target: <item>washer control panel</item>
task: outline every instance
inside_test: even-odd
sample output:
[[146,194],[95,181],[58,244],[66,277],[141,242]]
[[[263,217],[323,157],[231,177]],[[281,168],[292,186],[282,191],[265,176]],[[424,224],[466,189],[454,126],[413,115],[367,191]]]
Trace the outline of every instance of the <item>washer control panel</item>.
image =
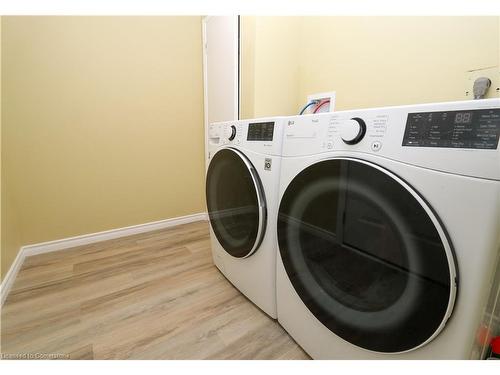
[[408,113],[405,131],[403,139],[403,146],[423,147],[459,148],[482,149],[497,149],[500,132],[500,108],[493,108],[491,109],[427,112]]
[[417,166],[469,176],[500,180],[500,151],[499,147],[500,129],[500,98],[455,102],[422,104],[418,105],[364,109],[290,117],[286,119],[285,134],[283,141],[283,157],[307,156],[322,153],[357,156],[370,155],[376,158],[386,158]]

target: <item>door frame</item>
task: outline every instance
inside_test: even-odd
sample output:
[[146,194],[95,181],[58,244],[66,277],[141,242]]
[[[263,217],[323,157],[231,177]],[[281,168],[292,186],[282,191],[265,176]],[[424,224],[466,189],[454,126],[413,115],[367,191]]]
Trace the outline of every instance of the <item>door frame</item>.
[[208,108],[209,103],[208,92],[209,79],[208,74],[208,58],[207,53],[209,41],[207,35],[207,23],[211,20],[218,18],[220,19],[225,18],[227,22],[231,23],[233,32],[230,36],[233,55],[228,59],[230,67],[233,71],[232,78],[233,93],[234,93],[232,100],[233,109],[231,118],[223,119],[225,121],[239,120],[240,90],[240,45],[239,41],[240,37],[240,16],[204,16],[202,19],[202,42],[203,64],[204,99],[204,134],[205,156],[205,170],[208,166],[208,130],[210,123]]

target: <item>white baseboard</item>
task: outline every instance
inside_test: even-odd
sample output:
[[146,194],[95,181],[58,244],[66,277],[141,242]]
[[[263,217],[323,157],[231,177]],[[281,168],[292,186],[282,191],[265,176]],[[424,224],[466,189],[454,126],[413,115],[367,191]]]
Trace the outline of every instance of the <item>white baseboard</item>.
[[161,229],[202,220],[207,220],[207,213],[199,213],[190,215],[168,219],[110,230],[52,241],[24,246],[22,248],[26,256],[29,256],[66,249],[74,247],[103,241],[132,235]]
[[16,257],[13,263],[4,277],[0,286],[0,306],[3,306],[5,300],[10,290],[19,271],[20,270],[25,258],[25,255],[22,247],[18,252]]
[[26,257],[40,254],[50,252],[68,249],[78,246],[85,245],[108,240],[166,228],[198,221],[207,220],[207,213],[198,213],[189,215],[141,224],[94,233],[41,243],[22,246],[19,251],[12,265],[3,280],[0,286],[1,302],[2,306]]

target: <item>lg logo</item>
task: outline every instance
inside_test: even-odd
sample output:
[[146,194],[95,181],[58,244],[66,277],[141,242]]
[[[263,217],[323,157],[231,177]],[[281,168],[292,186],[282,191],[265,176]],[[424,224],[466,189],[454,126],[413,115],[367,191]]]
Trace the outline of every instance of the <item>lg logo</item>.
[[272,164],[272,160],[271,158],[267,158],[265,159],[264,170],[266,170],[270,171],[271,169]]

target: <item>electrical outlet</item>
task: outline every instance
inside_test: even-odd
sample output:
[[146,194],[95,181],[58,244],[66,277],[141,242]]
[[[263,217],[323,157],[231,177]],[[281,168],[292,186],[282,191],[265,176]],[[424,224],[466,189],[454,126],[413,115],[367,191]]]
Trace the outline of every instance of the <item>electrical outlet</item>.
[[[335,103],[336,93],[337,92],[333,91],[332,92],[328,92],[318,93],[308,95],[307,99],[307,103],[308,103],[314,100],[319,100],[320,102],[326,100],[330,100],[330,102],[329,103],[322,106],[318,109],[316,113],[333,112],[335,108]],[[316,107],[312,106],[307,109],[305,113],[313,113]]]
[[500,97],[500,67],[496,66],[494,67],[490,67],[470,70],[465,73],[464,88],[464,94],[466,99],[474,99],[473,88],[474,81],[478,78],[483,77],[488,77],[491,81],[491,86],[486,94],[485,98],[496,98]]

